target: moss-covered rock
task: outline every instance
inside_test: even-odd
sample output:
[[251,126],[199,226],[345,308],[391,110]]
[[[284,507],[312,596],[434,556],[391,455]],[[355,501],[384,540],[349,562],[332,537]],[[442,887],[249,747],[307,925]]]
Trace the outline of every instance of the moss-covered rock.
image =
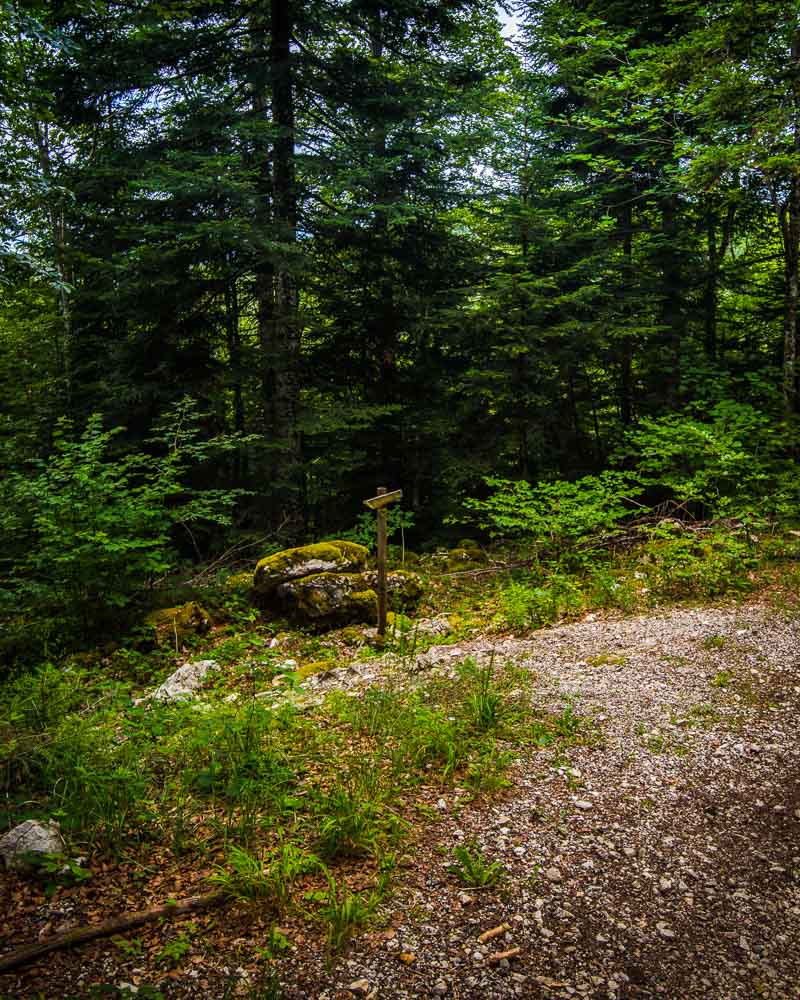
[[449,551],[447,559],[447,567],[449,571],[456,571],[459,569],[467,569],[474,568],[487,562],[488,558],[484,552],[478,548],[459,548]]
[[296,674],[299,680],[304,680],[313,675],[333,669],[337,666],[335,660],[321,660],[310,662],[302,665],[297,669]]
[[251,571],[245,571],[230,575],[225,581],[224,586],[227,591],[238,593],[245,593],[253,589],[254,581],[254,573]]
[[269,599],[275,596],[283,585],[289,582],[307,577],[329,573],[340,574],[358,572],[366,567],[369,554],[366,548],[355,543],[335,540],[284,550],[262,559],[257,565],[254,578],[254,589],[261,598]]
[[335,624],[349,622],[370,622],[376,617],[377,599],[375,591],[371,589],[363,574],[323,572],[284,582],[277,587],[276,594],[288,614],[303,621],[321,624],[328,623]]
[[207,611],[195,602],[188,602],[183,605],[155,610],[146,616],[145,623],[152,632],[152,638],[157,646],[176,648],[184,641],[192,636],[204,634],[210,627],[210,617]]
[[[406,609],[415,607],[424,593],[424,588],[421,578],[415,573],[405,570],[396,569],[387,573],[387,592],[390,606],[397,608]],[[378,571],[368,571],[364,576],[371,588],[377,590],[378,582]]]

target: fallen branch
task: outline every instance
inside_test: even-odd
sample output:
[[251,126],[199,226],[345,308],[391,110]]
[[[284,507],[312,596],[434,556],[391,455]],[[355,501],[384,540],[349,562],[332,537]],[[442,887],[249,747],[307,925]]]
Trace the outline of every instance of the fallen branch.
[[518,946],[507,950],[491,954],[487,959],[487,963],[492,965],[497,964],[502,961],[517,957],[520,953],[521,950]]
[[479,935],[477,941],[482,944],[491,940],[503,933],[511,930],[510,925],[506,923],[503,923],[486,931]]
[[76,946],[100,937],[104,937],[130,929],[162,917],[169,918],[218,906],[226,900],[226,894],[220,890],[202,895],[184,898],[148,909],[142,910],[112,918],[99,924],[75,928],[53,936],[35,944],[27,945],[0,957],[0,973],[25,965],[53,951]]

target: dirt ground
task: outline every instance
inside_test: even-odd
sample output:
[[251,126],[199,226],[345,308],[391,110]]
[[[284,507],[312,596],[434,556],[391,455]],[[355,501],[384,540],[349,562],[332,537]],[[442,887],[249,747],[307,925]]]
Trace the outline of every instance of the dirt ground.
[[[166,998],[421,998],[665,998],[669,1000],[782,1000],[800,997],[800,754],[796,737],[800,691],[800,623],[757,603],[672,610],[629,618],[587,618],[525,638],[483,639],[432,649],[411,665],[416,673],[443,672],[468,654],[521,663],[539,705],[593,718],[597,738],[566,750],[513,747],[512,787],[492,800],[469,803],[452,788],[432,800],[430,822],[418,832],[379,921],[353,940],[345,954],[331,959],[314,927],[298,919],[280,925],[291,945],[270,967],[258,954],[271,923],[269,915],[233,906],[193,918],[190,950],[169,973],[150,960],[181,923],[140,928],[130,949],[107,939],[53,955],[20,972],[0,976],[0,999],[162,995]],[[123,868],[110,863],[104,877],[47,898],[23,879],[7,876],[0,899],[5,917],[3,951],[65,926],[202,889],[203,872],[183,872],[155,859],[134,886]],[[453,845],[473,840],[488,860],[501,862],[507,874],[496,887],[473,891],[448,873]],[[318,682],[318,688],[380,684],[389,662],[358,671],[339,670]]]

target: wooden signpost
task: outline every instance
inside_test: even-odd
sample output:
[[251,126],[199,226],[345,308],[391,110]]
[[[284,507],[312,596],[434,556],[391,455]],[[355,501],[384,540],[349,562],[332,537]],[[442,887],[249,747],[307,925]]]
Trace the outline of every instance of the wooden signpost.
[[396,490],[389,493],[385,487],[378,487],[376,496],[363,502],[366,506],[376,511],[377,530],[378,598],[378,615],[377,632],[380,637],[385,636],[387,619],[387,589],[386,574],[387,552],[387,509],[390,504],[402,498],[402,490]]

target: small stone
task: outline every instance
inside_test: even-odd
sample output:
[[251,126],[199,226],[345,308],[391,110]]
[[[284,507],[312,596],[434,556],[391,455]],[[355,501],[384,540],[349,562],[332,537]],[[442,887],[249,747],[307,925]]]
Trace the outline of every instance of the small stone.
[[676,936],[675,932],[665,921],[659,921],[656,926],[658,932],[662,938],[669,940],[674,939]]
[[578,800],[574,802],[576,808],[584,811],[593,809],[593,803],[586,800]]
[[370,992],[370,982],[366,979],[362,978],[350,983],[347,989],[356,996],[367,996]]
[[449,988],[447,983],[443,980],[438,980],[434,985],[432,989],[432,993],[436,996],[445,996],[448,992]]
[[473,962],[482,962],[484,958],[483,952],[479,950],[475,950],[472,955]]
[[447,804],[444,798],[440,798],[437,802],[437,808],[441,811],[447,811]]
[[58,823],[51,821],[44,823],[33,820],[27,820],[12,829],[0,839],[0,855],[8,868],[25,872],[29,867],[28,854],[58,854],[63,852],[65,845],[60,833]]
[[547,928],[541,928],[540,931],[541,936],[548,940],[553,938],[554,932]]
[[623,848],[623,854],[627,857],[634,857],[637,851],[632,847],[628,846]]
[[526,852],[526,848],[522,846],[518,846],[513,848],[513,853],[518,857],[523,857]]
[[462,906],[466,906],[470,905],[474,902],[474,898],[465,892],[461,892],[458,897],[458,901]]
[[413,964],[416,960],[416,954],[409,952],[401,952],[398,957],[400,961],[407,965]]
[[553,866],[549,868],[544,872],[545,876],[549,881],[558,883],[563,881],[563,876],[559,869]]
[[511,823],[511,817],[506,814],[501,814],[497,819],[498,824],[502,826],[506,826]]
[[659,889],[664,893],[669,892],[673,888],[674,884],[672,880],[666,877],[662,877],[659,881]]

